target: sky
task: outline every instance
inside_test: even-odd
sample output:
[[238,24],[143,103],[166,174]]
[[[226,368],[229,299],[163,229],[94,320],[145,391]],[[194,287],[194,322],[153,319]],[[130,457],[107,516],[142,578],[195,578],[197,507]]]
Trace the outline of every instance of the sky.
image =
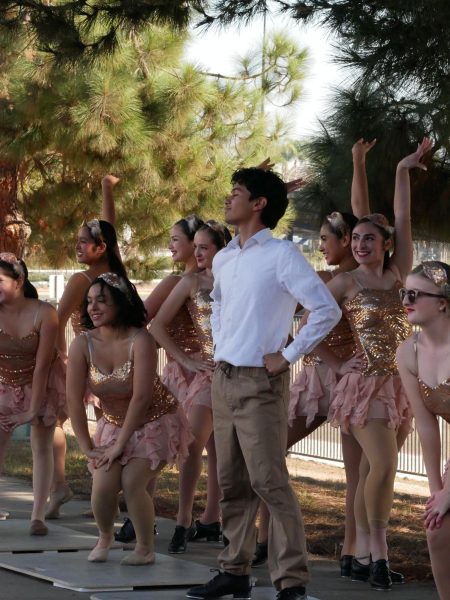
[[[293,139],[301,139],[307,137],[317,130],[317,119],[326,117],[327,99],[332,89],[344,80],[345,74],[332,62],[333,52],[332,39],[324,28],[305,26],[287,17],[269,15],[267,21],[267,33],[274,31],[284,31],[298,43],[301,48],[307,48],[309,56],[307,67],[307,74],[303,84],[303,90],[301,98],[296,107],[283,115],[290,122]],[[261,43],[263,28],[262,18],[247,26],[231,27],[220,30],[214,29],[205,33],[194,29],[187,51],[187,58],[196,64],[214,72],[231,74],[233,65],[237,56],[242,56],[255,45]]]

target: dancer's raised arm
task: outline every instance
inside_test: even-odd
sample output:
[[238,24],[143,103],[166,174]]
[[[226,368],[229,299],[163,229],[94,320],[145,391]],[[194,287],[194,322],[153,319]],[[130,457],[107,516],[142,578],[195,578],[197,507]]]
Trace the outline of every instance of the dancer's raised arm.
[[376,143],[376,138],[370,142],[364,141],[364,138],[360,138],[352,147],[353,166],[353,174],[351,192],[351,198],[352,212],[358,219],[370,214],[370,208],[368,186],[366,170],[366,156]]
[[404,280],[412,268],[413,256],[412,230],[411,227],[411,203],[410,180],[409,170],[415,168],[426,170],[426,166],[422,162],[423,157],[432,148],[432,142],[429,138],[424,138],[415,152],[407,156],[400,161],[397,166],[394,199],[395,233],[395,244],[394,251],[391,257],[389,265],[397,268],[399,273],[400,279]]

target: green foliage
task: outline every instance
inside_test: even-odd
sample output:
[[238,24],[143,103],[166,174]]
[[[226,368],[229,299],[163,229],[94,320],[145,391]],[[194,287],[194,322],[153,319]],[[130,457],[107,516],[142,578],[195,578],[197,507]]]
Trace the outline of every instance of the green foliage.
[[[18,165],[20,181],[20,208],[31,225],[30,260],[40,259],[61,267],[72,259],[75,234],[83,219],[98,216],[100,204],[100,179],[109,171],[122,178],[115,192],[117,207],[117,226],[125,259],[135,276],[151,274],[161,269],[151,257],[153,251],[164,244],[170,223],[186,214],[197,211],[202,217],[221,219],[223,198],[228,191],[231,172],[242,164],[257,164],[269,154],[276,160],[280,158],[286,132],[280,120],[262,112],[262,99],[275,104],[292,104],[299,94],[306,56],[289,40],[277,35],[267,41],[265,69],[260,62],[245,56],[231,76],[212,76],[181,58],[188,33],[153,27],[126,35],[118,33],[119,50],[91,64],[59,64],[31,45],[27,54],[22,52],[23,44],[30,41],[30,30],[24,27],[13,43],[2,41],[3,49],[8,49],[1,83],[4,91],[0,98],[0,151],[2,156]],[[266,83],[261,87],[262,75]]]

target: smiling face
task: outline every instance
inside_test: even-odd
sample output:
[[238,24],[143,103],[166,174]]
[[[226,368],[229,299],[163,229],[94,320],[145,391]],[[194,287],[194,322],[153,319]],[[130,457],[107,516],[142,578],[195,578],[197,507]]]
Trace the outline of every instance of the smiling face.
[[95,327],[108,326],[112,326],[115,322],[119,311],[113,299],[108,286],[97,283],[91,286],[88,291],[87,300],[87,312],[94,326]]
[[211,236],[204,230],[200,230],[195,234],[194,241],[194,253],[199,269],[212,269],[212,262],[215,255],[219,250],[212,240]]
[[355,226],[352,235],[352,241],[351,246],[353,255],[356,261],[362,265],[364,264],[371,265],[380,263],[383,264],[385,251],[388,250],[391,244],[390,240],[385,240],[380,229],[373,224],[368,222],[364,222]]
[[170,239],[168,248],[172,255],[173,262],[187,263],[192,256],[194,251],[194,242],[188,238],[179,225],[175,225],[171,228],[170,235]]
[[[423,326],[442,316],[443,313],[449,315],[449,303],[447,299],[433,296],[428,296],[419,294],[413,304],[407,294],[403,300],[403,304],[407,313],[409,322],[412,324]],[[410,274],[406,280],[406,289],[431,294],[440,295],[439,287],[434,284],[429,278],[416,274]]]
[[325,224],[320,228],[320,241],[319,250],[323,255],[328,265],[339,265],[343,260],[346,257],[351,253],[350,246],[350,240],[347,234],[341,238],[333,232],[331,230],[329,226]]
[[80,228],[77,236],[76,249],[78,263],[90,265],[98,261],[104,254],[107,246],[103,243],[99,245],[95,243],[95,241],[91,235],[88,226],[84,226]]

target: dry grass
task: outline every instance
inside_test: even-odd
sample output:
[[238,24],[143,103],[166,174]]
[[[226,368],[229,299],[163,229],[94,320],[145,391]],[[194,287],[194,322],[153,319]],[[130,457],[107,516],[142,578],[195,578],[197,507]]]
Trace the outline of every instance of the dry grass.
[[[318,481],[312,478],[296,477],[293,481],[293,486],[301,504],[305,523],[309,551],[314,554],[330,558],[338,558],[344,530],[345,484],[333,481]],[[426,580],[432,578],[425,534],[421,518],[424,500],[418,496],[396,493],[389,528],[389,545],[392,565],[410,579]],[[74,436],[68,436],[68,449],[66,465],[67,476],[74,493],[81,498],[89,498],[91,478],[86,465],[86,458],[79,452]],[[173,518],[177,512],[178,494],[178,478],[176,470],[166,470],[160,475],[155,502],[157,515]],[[4,475],[31,479],[31,453],[29,443],[20,441],[13,441],[9,449],[4,466]],[[206,477],[203,473],[199,483],[194,506],[194,515],[198,515],[204,506],[206,498]]]

